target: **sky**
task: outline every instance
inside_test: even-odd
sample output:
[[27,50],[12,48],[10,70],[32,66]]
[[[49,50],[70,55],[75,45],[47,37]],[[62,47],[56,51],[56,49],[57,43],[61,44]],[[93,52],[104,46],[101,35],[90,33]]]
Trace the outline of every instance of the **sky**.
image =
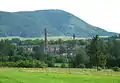
[[116,32],[120,33],[120,22],[119,24],[120,20],[120,0],[0,0],[0,11],[16,12],[17,11],[31,11],[35,10],[52,9],[59,9],[64,10],[73,14],[77,16],[88,23],[94,26],[96,26],[104,29],[108,31],[115,32]]

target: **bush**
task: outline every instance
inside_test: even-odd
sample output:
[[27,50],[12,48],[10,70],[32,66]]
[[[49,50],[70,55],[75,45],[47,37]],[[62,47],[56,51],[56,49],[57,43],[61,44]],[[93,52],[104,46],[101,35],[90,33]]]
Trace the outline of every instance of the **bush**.
[[0,62],[0,67],[19,67],[32,68],[41,68],[48,67],[46,66],[48,65],[43,62],[36,60],[20,60],[16,62]]
[[41,62],[37,60],[35,60],[34,62],[33,60],[34,66],[34,67],[43,68],[47,67],[48,65],[43,62]]
[[66,68],[66,67],[65,63],[62,63],[61,66],[61,68]]
[[55,63],[52,61],[46,61],[46,64],[48,64],[48,67],[55,67]]
[[17,61],[16,64],[17,64],[16,67],[25,67],[25,61],[21,60],[19,61]]
[[115,71],[120,71],[120,68],[118,67],[113,67],[112,70]]
[[32,68],[39,68],[48,67],[46,66],[48,65],[43,62],[36,60],[23,60],[25,61],[21,60],[19,61],[17,61],[17,67],[21,67]]
[[103,68],[99,67],[98,66],[97,71],[101,71],[102,69]]
[[79,68],[85,68],[85,64],[80,64],[76,67]]
[[16,67],[16,63],[14,62],[0,62],[0,67]]
[[2,62],[0,62],[0,67],[2,67]]

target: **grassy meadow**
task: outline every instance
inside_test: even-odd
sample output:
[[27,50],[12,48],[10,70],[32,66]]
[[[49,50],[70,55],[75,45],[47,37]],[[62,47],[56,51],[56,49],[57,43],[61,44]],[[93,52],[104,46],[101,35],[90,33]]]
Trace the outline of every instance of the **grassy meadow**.
[[[30,37],[25,37],[13,36],[10,36],[6,37],[0,37],[0,40],[5,39],[12,40],[10,39],[17,38],[21,40],[33,40],[40,39],[40,40],[45,38],[43,37],[38,37],[30,38],[32,37],[28,38]],[[60,39],[67,40],[72,40],[73,39],[72,36],[52,36],[47,38],[49,39],[47,40],[56,40]],[[76,39],[80,40],[83,39],[89,39],[87,38],[76,37]]]
[[99,71],[97,72],[96,70],[92,69],[70,69],[70,72],[68,68],[0,68],[0,83],[120,83],[120,72],[114,72],[110,70],[105,70]]
[[[0,41],[2,39],[6,39],[10,40],[14,38],[17,38],[21,40],[31,40],[40,39],[40,40],[45,38],[43,37],[37,37],[31,38],[25,37],[27,38],[23,37],[15,36],[10,36],[8,37],[0,37]],[[56,40],[60,39],[67,40],[71,40],[73,38],[69,36],[55,36],[53,37],[48,37],[48,40]],[[83,39],[82,37],[81,39]],[[78,39],[79,39],[79,38],[78,37]]]

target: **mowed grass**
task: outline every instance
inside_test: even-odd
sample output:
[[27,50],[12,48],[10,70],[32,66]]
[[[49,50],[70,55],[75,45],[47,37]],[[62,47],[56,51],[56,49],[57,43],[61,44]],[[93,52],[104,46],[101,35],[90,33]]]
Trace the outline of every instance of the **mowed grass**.
[[68,68],[62,69],[64,68],[45,68],[47,69],[39,68],[0,68],[0,83],[120,83],[120,72],[114,72],[110,70],[106,70],[97,72],[96,70],[92,69],[93,70],[89,69],[70,69],[70,72]]

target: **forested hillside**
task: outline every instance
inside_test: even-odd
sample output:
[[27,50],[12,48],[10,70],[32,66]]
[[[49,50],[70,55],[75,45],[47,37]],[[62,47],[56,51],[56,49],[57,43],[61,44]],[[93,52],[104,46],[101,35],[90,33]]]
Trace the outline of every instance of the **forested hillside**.
[[65,11],[59,10],[37,10],[39,11],[35,11],[17,12],[6,12],[0,11],[0,36],[14,36],[31,37],[40,37],[44,35],[44,28],[47,28],[48,34],[48,36],[73,36],[71,35],[75,34],[80,37],[89,37],[90,35],[94,35],[99,34],[101,36],[110,36],[114,34],[115,33],[108,32],[104,30],[99,28],[100,27],[95,27],[85,22],[81,19]]

